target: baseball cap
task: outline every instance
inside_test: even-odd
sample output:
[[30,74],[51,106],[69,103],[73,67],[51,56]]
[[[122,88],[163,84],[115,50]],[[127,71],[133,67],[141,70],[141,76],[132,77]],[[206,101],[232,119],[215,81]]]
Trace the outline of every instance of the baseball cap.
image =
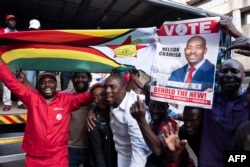
[[35,19],[31,19],[33,20],[30,20],[29,25],[29,29],[39,29],[41,25],[39,20]]
[[45,72],[41,73],[38,77],[38,81],[39,83],[41,79],[45,77],[49,77],[52,78],[57,81],[56,76],[54,73],[48,72]]
[[14,15],[10,14],[8,16],[7,14],[5,20],[13,19],[17,19],[16,18]]

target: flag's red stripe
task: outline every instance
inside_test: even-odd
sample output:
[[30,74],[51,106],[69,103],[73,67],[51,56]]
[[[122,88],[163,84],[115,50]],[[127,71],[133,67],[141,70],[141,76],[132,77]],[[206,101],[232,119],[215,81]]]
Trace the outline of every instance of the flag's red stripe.
[[[100,37],[92,35],[78,34],[73,33],[54,30],[40,30],[42,31],[36,30],[38,31],[23,31],[10,33],[0,34],[0,39],[5,39],[18,40],[30,42],[34,42],[51,43],[63,44],[74,45],[86,45],[84,46],[91,45],[95,45],[103,43],[115,38],[113,35],[111,38],[105,37]],[[121,33],[119,36],[122,35]]]

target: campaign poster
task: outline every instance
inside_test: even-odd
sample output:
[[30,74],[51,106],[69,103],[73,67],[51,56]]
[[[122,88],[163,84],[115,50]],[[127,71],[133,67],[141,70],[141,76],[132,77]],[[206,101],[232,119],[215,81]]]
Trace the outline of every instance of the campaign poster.
[[214,90],[216,67],[217,58],[219,47],[219,42],[220,36],[218,24],[219,20],[219,17],[210,17],[206,18],[177,21],[165,21],[158,31],[160,41],[157,45],[153,63],[151,77],[152,75],[151,89],[150,91],[151,99],[161,101],[183,105],[193,106],[205,108],[211,108],[212,106]]

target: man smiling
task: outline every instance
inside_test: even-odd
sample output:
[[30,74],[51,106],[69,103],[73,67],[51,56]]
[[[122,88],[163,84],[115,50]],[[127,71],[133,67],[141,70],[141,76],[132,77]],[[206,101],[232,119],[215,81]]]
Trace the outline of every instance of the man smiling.
[[47,72],[45,72],[40,75],[39,76],[38,83],[39,81],[39,90],[44,97],[46,97],[46,100],[47,102],[52,100],[56,90],[57,85],[55,84],[57,83],[56,76],[54,74]]
[[105,89],[106,96],[106,100],[111,107],[110,116],[110,124],[113,135],[113,138],[115,145],[116,150],[118,154],[118,167],[144,167],[148,156],[151,152],[144,140],[143,136],[137,123],[130,113],[130,108],[133,103],[138,99],[136,93],[126,92],[126,83],[124,79],[118,74],[111,74],[107,79],[104,85]]
[[199,84],[201,85],[198,89],[191,87],[186,88],[188,89],[194,89],[200,91],[205,91],[205,90],[209,91],[213,90],[213,84],[215,72],[215,67],[209,60],[205,59],[205,55],[207,52],[206,42],[205,38],[204,38],[200,36],[192,36],[187,42],[186,46],[184,50],[185,56],[188,63],[182,67],[173,71],[170,76],[169,81],[181,82],[189,84],[190,83]]
[[5,63],[0,58],[0,78],[12,92],[27,105],[28,110],[27,115],[27,119],[22,146],[22,148],[26,154],[26,166],[39,167],[63,167],[68,166],[68,136],[69,126],[70,112],[77,109],[82,105],[86,105],[93,101],[90,93],[80,93],[76,94],[60,93],[56,91],[57,83],[55,75],[50,73],[44,73],[39,76],[39,86],[38,91],[25,85],[18,80],[12,73]]

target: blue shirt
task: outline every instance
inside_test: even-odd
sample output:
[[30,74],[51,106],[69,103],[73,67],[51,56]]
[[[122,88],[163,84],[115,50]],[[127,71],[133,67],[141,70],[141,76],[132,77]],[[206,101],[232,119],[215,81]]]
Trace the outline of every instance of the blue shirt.
[[216,93],[215,92],[212,109],[208,110],[209,109],[205,110],[204,115],[203,129],[201,141],[200,154],[200,159],[199,161],[200,167],[210,166],[211,167],[223,167],[223,154],[224,150],[237,150],[236,139],[236,131],[239,125],[243,122],[249,120],[249,106],[247,100],[247,93],[245,92],[239,91],[237,97],[231,100],[224,96],[220,92]]
[[169,117],[175,119],[179,119],[179,118],[183,112],[183,111],[180,110],[176,108],[170,104],[169,105],[167,112]]

